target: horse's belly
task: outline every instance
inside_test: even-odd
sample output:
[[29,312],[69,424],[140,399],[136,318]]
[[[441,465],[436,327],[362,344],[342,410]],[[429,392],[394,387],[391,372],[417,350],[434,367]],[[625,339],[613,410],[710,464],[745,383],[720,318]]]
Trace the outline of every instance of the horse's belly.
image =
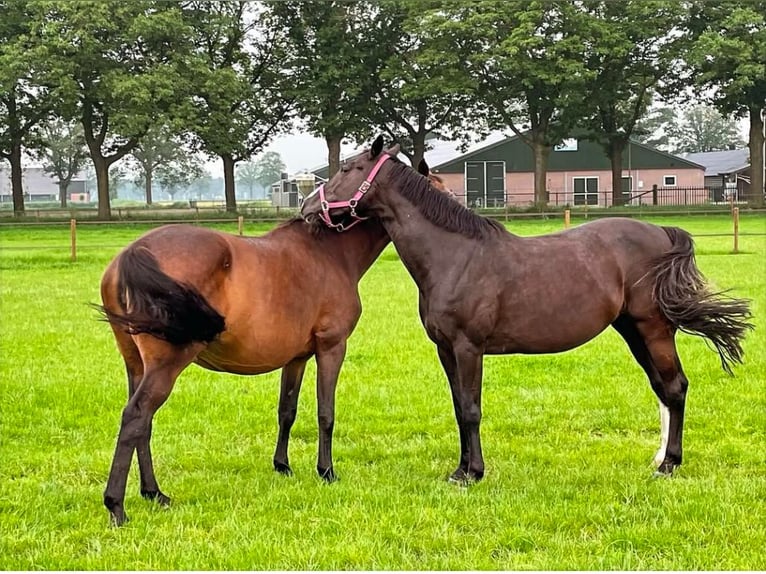
[[536,309],[534,305],[529,305],[523,310],[506,314],[507,320],[498,325],[495,331],[487,340],[486,352],[490,354],[516,353],[531,354],[557,353],[573,349],[589,341],[605,330],[619,313],[619,307],[605,302],[599,305],[590,305],[586,304],[578,306],[560,305],[549,305]]
[[279,369],[297,357],[309,355],[312,351],[309,344],[301,344],[273,341],[269,341],[258,344],[254,341],[245,344],[236,340],[226,341],[225,336],[221,340],[215,341],[198,355],[195,362],[206,369],[244,375],[251,375],[260,374]]

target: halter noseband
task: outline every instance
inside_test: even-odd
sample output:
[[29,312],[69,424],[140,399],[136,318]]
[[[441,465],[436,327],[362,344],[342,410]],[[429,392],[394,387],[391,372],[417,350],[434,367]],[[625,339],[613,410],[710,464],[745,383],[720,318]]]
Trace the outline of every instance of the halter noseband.
[[[340,232],[346,231],[361,221],[368,219],[368,217],[361,217],[357,215],[355,209],[359,201],[366,193],[369,189],[374,179],[385,161],[392,157],[387,153],[384,152],[365,180],[359,187],[353,197],[348,200],[341,201],[329,202],[325,199],[324,190],[324,184],[320,185],[318,189],[321,209],[319,214],[323,221],[328,227],[333,228]],[[349,207],[349,212],[354,221],[347,226],[342,223],[333,223],[329,211],[334,208],[345,208]]]

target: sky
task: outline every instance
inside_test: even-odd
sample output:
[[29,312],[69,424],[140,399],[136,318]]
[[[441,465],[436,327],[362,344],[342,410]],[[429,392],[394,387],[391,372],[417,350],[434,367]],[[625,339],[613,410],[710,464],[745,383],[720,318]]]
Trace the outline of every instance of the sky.
[[[328,153],[325,139],[317,138],[309,134],[296,132],[277,137],[264,149],[264,153],[270,151],[279,153],[286,165],[288,174],[293,174],[303,171],[308,171],[327,164]],[[207,163],[207,168],[213,176],[222,177],[221,160],[214,160]],[[341,146],[341,155],[350,153],[358,146],[351,144]]]

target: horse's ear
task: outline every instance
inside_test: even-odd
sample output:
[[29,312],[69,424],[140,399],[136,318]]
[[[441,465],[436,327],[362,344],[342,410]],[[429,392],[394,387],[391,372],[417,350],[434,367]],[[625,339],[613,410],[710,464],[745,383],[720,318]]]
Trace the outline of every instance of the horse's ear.
[[427,177],[430,173],[430,169],[425,159],[421,159],[418,165],[417,171],[422,175],[423,175]]
[[398,143],[386,150],[386,153],[395,158],[397,157],[400,152],[400,144]]
[[383,149],[383,145],[384,143],[382,135],[379,135],[373,143],[370,151],[371,159],[375,158],[380,154]]

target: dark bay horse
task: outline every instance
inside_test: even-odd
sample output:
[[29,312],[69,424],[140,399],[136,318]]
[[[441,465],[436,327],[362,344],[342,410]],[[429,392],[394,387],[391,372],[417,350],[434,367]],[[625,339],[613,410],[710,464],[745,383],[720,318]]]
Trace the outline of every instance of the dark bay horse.
[[[685,231],[624,218],[601,219],[569,230],[538,237],[522,238],[509,233],[501,224],[478,215],[431,189],[428,180],[395,159],[399,146],[383,152],[382,138],[377,139],[370,150],[345,166],[323,189],[324,202],[314,195],[305,200],[301,213],[313,224],[354,212],[359,216],[377,217],[388,232],[403,262],[419,288],[419,312],[427,334],[434,343],[450,385],[459,432],[461,452],[459,465],[449,478],[460,483],[481,479],[485,471],[480,440],[482,366],[484,354],[557,353],[582,345],[611,325],[626,341],[634,357],[645,372],[661,406],[662,444],[655,459],[659,473],[670,474],[682,462],[682,433],[687,382],[673,340],[678,329],[709,339],[719,353],[723,368],[730,373],[730,363],[742,361],[741,340],[751,326],[748,302],[710,292],[695,263],[692,239]],[[373,183],[361,184],[370,173],[376,174]]]
[[[345,232],[312,229],[299,217],[258,238],[248,238],[186,225],[169,225],[150,231],[123,250],[107,267],[101,282],[102,311],[110,324],[127,369],[129,398],[123,413],[116,449],[103,500],[116,525],[125,522],[124,497],[133,451],[137,451],[142,496],[168,506],[170,499],[160,491],[153,468],[150,444],[153,415],[169,396],[179,374],[192,362],[214,371],[250,375],[260,374],[282,368],[278,413],[279,433],[273,460],[275,471],[291,475],[288,459],[289,434],[296,416],[297,403],[306,362],[316,356],[319,441],[317,471],[328,483],[336,479],[332,459],[335,390],[348,339],[362,313],[357,283],[390,240],[383,227],[374,219],[352,227],[348,221]],[[421,173],[428,174],[427,164],[422,163]],[[442,186],[434,176],[434,185]]]

